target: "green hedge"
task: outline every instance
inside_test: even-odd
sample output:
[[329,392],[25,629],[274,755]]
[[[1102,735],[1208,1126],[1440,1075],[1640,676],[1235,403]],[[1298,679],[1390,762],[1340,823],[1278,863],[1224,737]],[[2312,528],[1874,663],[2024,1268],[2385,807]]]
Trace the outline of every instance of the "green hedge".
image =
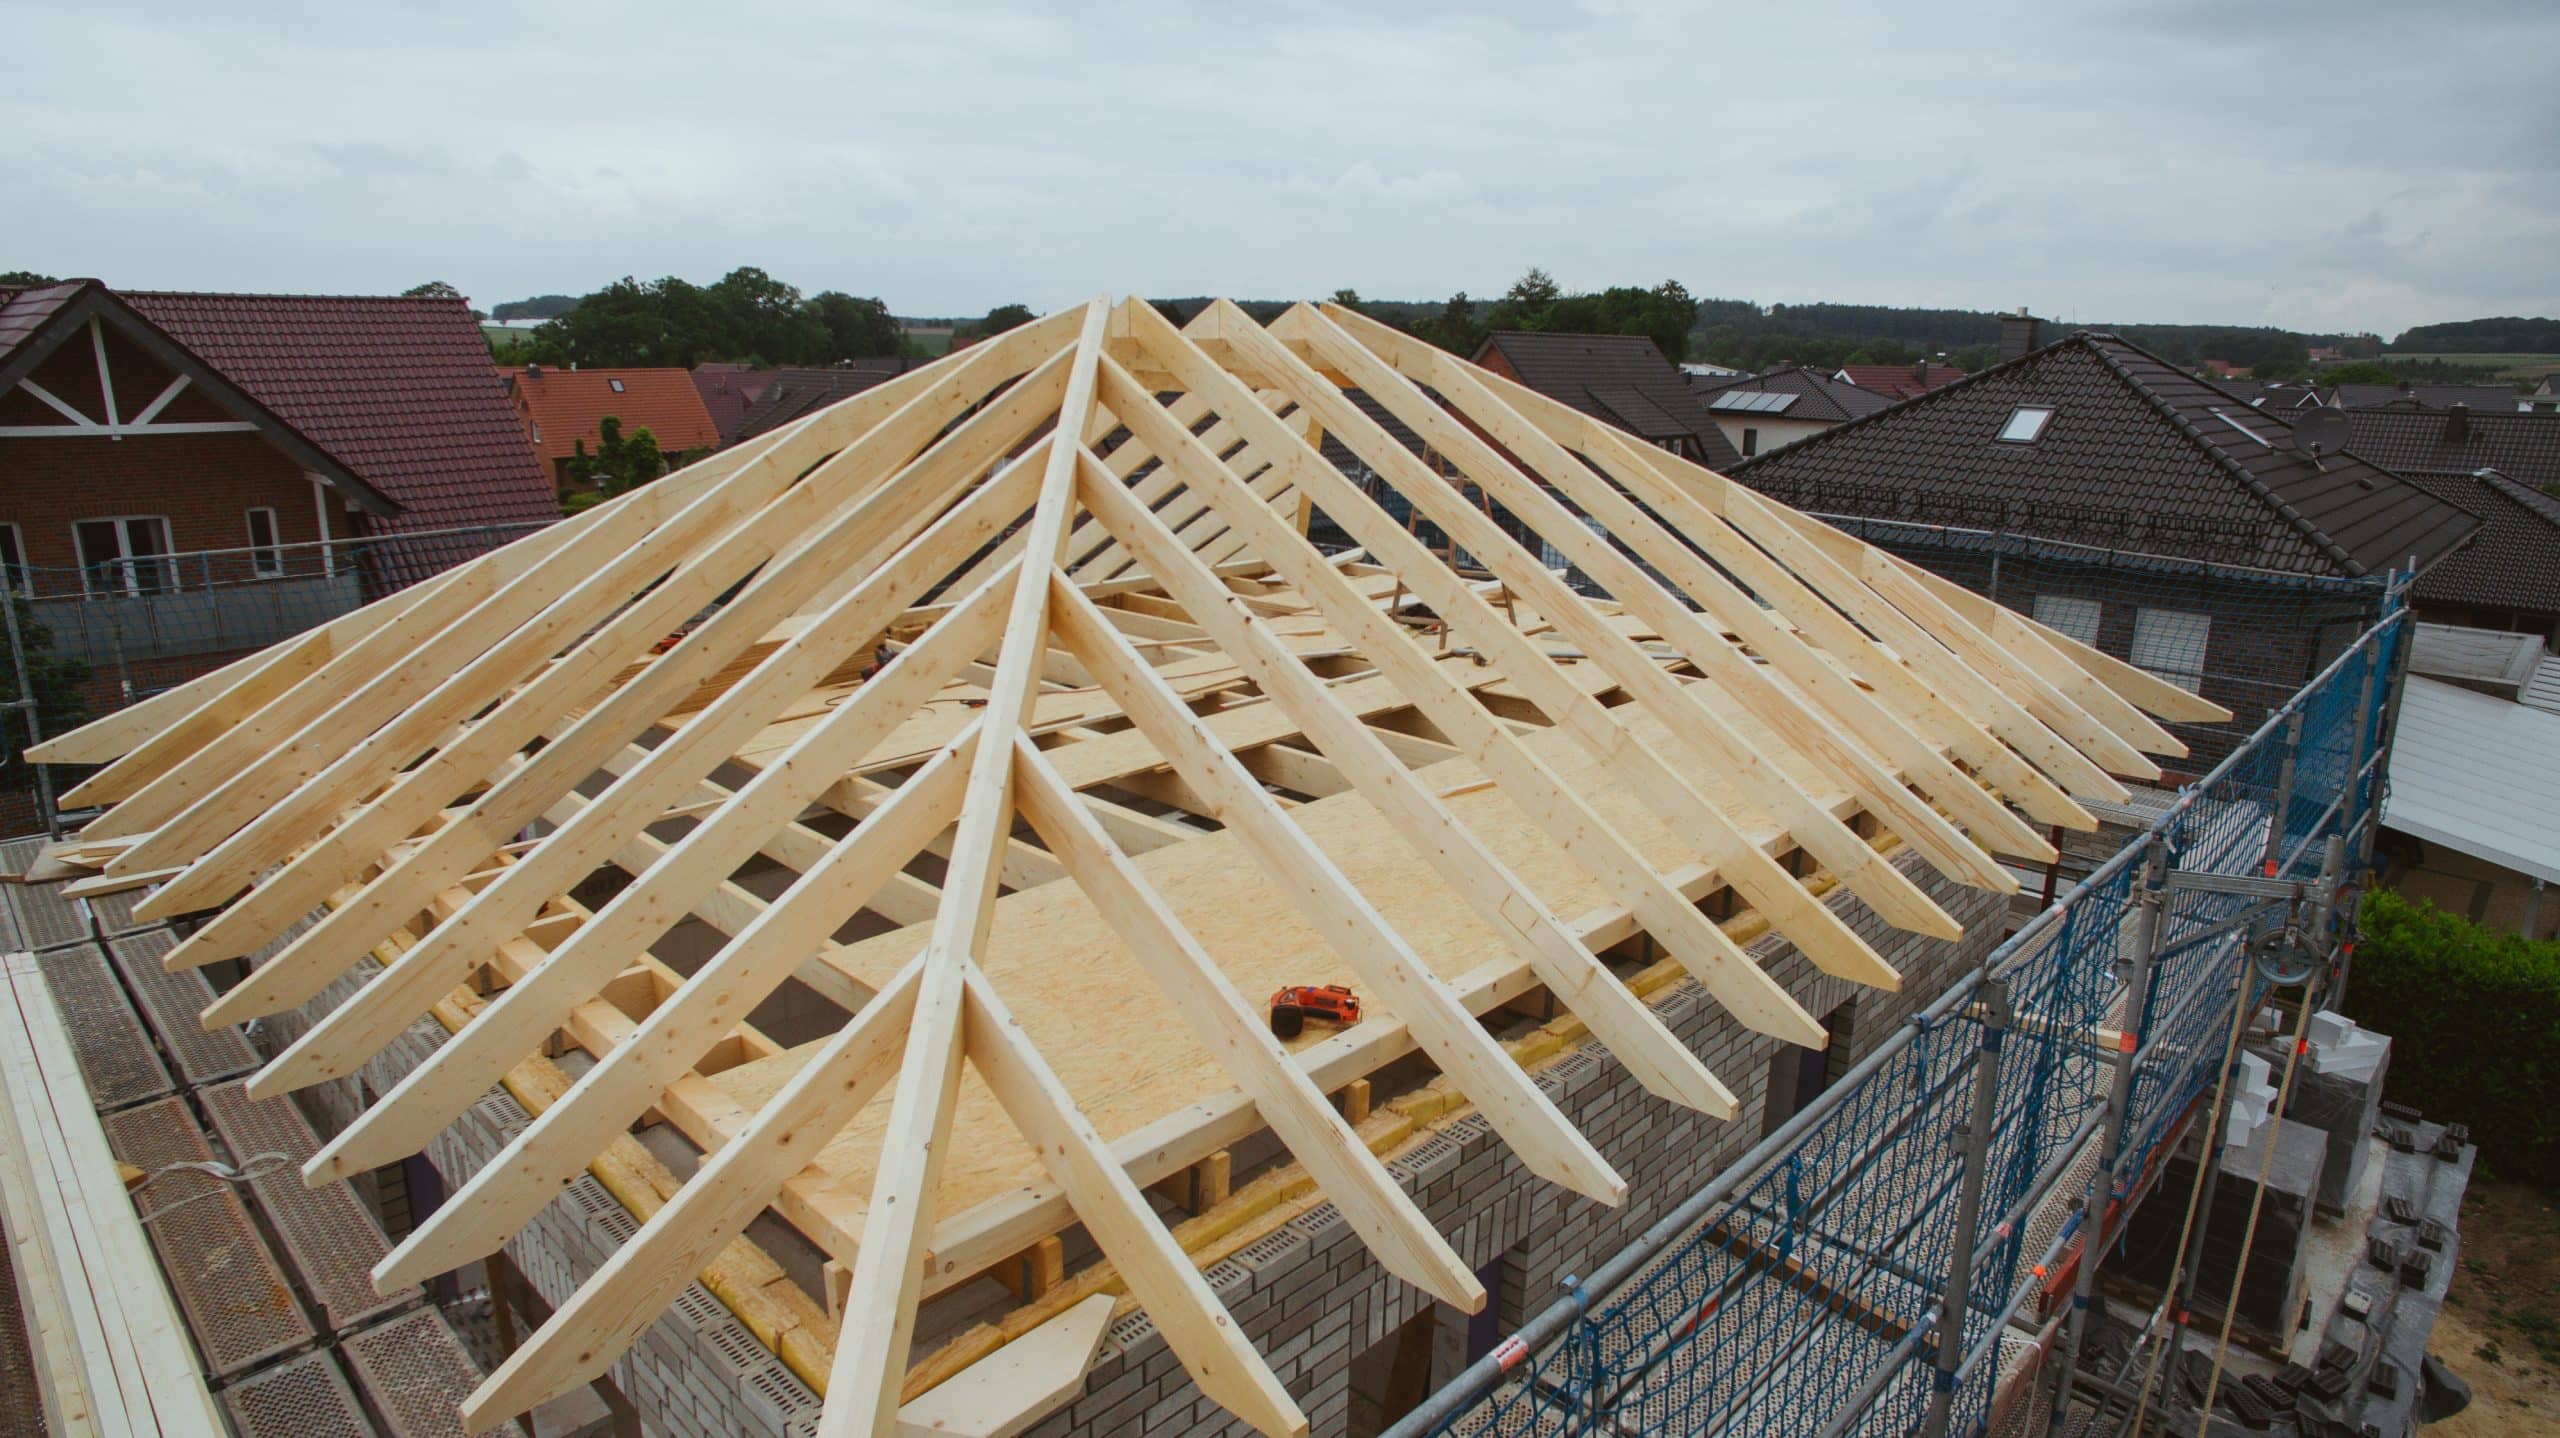
[[2560,942],[2535,942],[2489,929],[2388,891],[2375,891],[2364,900],[2346,1010],[2360,1025],[2390,1035],[2394,1044],[2385,1085],[2389,1096],[2439,1121],[2467,1123],[2487,1159],[2505,1174],[2545,1183],[2560,1182]]

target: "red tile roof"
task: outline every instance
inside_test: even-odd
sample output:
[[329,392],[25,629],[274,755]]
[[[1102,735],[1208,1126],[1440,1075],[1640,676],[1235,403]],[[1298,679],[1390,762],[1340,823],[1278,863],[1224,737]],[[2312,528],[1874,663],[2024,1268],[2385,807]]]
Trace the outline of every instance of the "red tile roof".
[[626,436],[645,427],[667,455],[718,446],[721,435],[690,372],[682,368],[568,369],[541,364],[503,370],[516,411],[533,433],[535,449],[547,460],[569,459],[582,439],[591,452],[599,442],[602,419],[617,417]]
[[557,520],[557,493],[523,440],[487,358],[486,344],[466,305],[458,299],[111,291],[93,279],[22,291],[0,290],[0,357],[34,335],[47,318],[73,303],[125,309],[281,423],[289,440],[307,446],[400,510],[375,520],[377,531],[391,532]]
[[1923,362],[1913,365],[1844,365],[1836,376],[1860,388],[1898,400],[1911,398],[1965,378],[1965,372],[1951,365]]

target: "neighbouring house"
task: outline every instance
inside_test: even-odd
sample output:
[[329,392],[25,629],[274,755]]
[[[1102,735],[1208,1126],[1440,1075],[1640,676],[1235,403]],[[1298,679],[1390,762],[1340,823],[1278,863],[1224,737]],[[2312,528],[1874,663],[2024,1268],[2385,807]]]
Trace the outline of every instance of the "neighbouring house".
[[193,677],[219,659],[303,630],[560,517],[554,490],[525,444],[470,310],[458,299],[119,291],[91,278],[0,293],[0,559],[58,648],[88,661],[130,696]]
[[1743,458],[1777,449],[1833,426],[1889,407],[1894,400],[1833,377],[1793,364],[1759,375],[1692,383],[1721,430]]
[[770,388],[777,371],[739,363],[707,362],[695,365],[691,373],[696,388],[711,419],[722,446],[734,442],[748,408]]
[[2547,412],[2560,411],[2560,371],[2545,375],[2526,397],[2529,407],[2536,412]]
[[2479,517],[2483,526],[2473,543],[2425,573],[2412,594],[2421,616],[2451,624],[2525,632],[2560,641],[2560,415],[2502,411],[2476,412],[2458,403],[2441,412],[2397,405],[2346,410],[2350,453],[2380,465]]
[[2519,410],[2528,407],[2512,387],[2500,384],[2415,384],[2406,380],[2393,384],[2343,384],[2329,387],[2327,402],[2341,409],[2359,409],[2392,406],[2441,412],[2463,404],[2475,412],[2499,412]]
[[2289,422],[2112,334],[2081,331],[1951,385],[1746,462],[1734,477],[1782,502],[1826,516],[1943,574],[2248,716],[2289,695],[2374,616],[2386,572],[2412,563],[2427,573],[2470,539],[2481,521],[2419,485],[2347,453],[2316,458],[2298,449]]
[[2282,411],[2318,408],[2325,402],[2317,385],[2299,381],[2269,381],[2257,384],[2253,390],[2247,392],[2251,404],[2257,408]]
[[2203,369],[2207,377],[2217,381],[2248,378],[2249,374],[2249,367],[2235,365],[2228,361],[2219,359],[2206,359],[2203,363]]
[[2493,929],[2544,939],[2560,933],[2560,907],[2547,892],[2560,878],[2560,832],[2551,821],[2560,808],[2560,666],[2536,636],[2473,631],[2421,624],[2394,729],[2379,848],[2384,881],[2410,898],[2423,898]]
[[688,370],[676,368],[581,369],[536,364],[504,369],[507,394],[527,436],[559,490],[571,486],[570,466],[581,450],[592,456],[601,442],[603,421],[615,418],[626,438],[646,429],[671,461],[678,455],[717,448],[720,435]]
[[904,371],[908,363],[902,356],[857,359],[837,366],[809,368],[788,367],[773,371],[761,394],[743,409],[740,420],[725,442],[736,443],[758,437],[867,389]]
[[1473,359],[1477,364],[1692,461],[1720,470],[1737,463],[1741,456],[1678,369],[1645,336],[1498,331],[1487,337]]
[[1942,359],[1919,361],[1909,365],[1850,364],[1835,371],[1834,378],[1892,401],[1914,398],[1963,379],[1965,372]]

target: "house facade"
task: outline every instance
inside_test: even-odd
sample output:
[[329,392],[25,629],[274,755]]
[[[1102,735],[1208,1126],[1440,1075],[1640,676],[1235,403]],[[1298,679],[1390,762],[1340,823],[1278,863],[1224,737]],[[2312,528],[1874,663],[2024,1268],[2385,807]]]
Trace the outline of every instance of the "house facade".
[[559,515],[553,496],[512,418],[477,326],[460,300],[121,292],[90,279],[0,292],[0,560],[57,649],[101,668],[135,693],[165,686],[469,558]]
[[506,396],[558,491],[572,483],[571,468],[581,451],[592,456],[599,448],[606,419],[616,420],[625,438],[649,430],[660,451],[669,457],[717,448],[723,439],[691,372],[681,368],[585,369],[530,364],[504,370]]
[[2481,521],[2421,486],[2350,454],[2309,455],[2285,419],[2110,334],[2081,332],[1923,396],[1746,462],[1734,477],[1778,500],[1822,516],[2069,634],[2229,707],[2245,721],[2293,692],[2376,614],[2386,574],[2413,565],[2423,575],[2471,540]]
[[1721,431],[1744,459],[1778,449],[1831,427],[1888,408],[1894,400],[1807,368],[1790,364],[1758,376],[1744,375],[1721,381],[1693,383]]

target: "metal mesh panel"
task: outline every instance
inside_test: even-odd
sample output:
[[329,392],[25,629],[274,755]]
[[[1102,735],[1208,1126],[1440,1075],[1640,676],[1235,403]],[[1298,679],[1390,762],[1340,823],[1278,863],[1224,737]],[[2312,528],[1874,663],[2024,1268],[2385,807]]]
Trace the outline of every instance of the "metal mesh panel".
[[21,941],[27,949],[38,951],[88,941],[92,936],[90,923],[74,901],[62,897],[60,884],[31,885],[11,884],[1,887]]
[[102,953],[94,944],[49,952],[37,959],[47,985],[60,1011],[85,1083],[101,1112],[169,1094],[173,1086],[149,1038]]
[[132,909],[149,891],[144,888],[133,888],[95,896],[87,901],[101,933],[107,935],[121,934],[146,926],[146,922],[135,920]]
[[278,1153],[286,1157],[249,1184],[258,1206],[280,1239],[283,1253],[332,1331],[343,1331],[410,1301],[414,1289],[386,1297],[376,1292],[369,1272],[389,1251],[382,1232],[349,1185],[333,1183],[314,1190],[303,1183],[298,1170],[317,1150],[317,1136],[290,1099],[252,1100],[236,1081],[203,1090],[200,1096],[209,1119],[238,1164],[247,1166],[257,1154]]
[[148,1231],[209,1371],[223,1377],[312,1341],[315,1336],[231,1183],[187,1168],[162,1173],[169,1164],[212,1161],[212,1151],[181,1100],[172,1097],[104,1119],[111,1148],[119,1158],[155,1176],[135,1195]]
[[19,879],[23,879],[49,839],[46,835],[33,835],[0,843],[0,875]]
[[111,939],[107,945],[148,1022],[189,1086],[208,1084],[236,1076],[257,1067],[262,1061],[241,1030],[229,1026],[208,1032],[200,1023],[200,1014],[216,997],[204,977],[194,969],[173,973],[164,968],[163,959],[175,946],[175,936],[165,927]]
[[376,1432],[328,1351],[315,1351],[237,1382],[221,1395],[222,1405],[241,1438],[376,1438]]
[[[341,1347],[366,1395],[395,1432],[406,1438],[465,1438],[457,1406],[483,1379],[441,1311],[426,1307],[346,1339]],[[524,1438],[521,1427],[511,1421],[490,1431],[512,1438]]]

